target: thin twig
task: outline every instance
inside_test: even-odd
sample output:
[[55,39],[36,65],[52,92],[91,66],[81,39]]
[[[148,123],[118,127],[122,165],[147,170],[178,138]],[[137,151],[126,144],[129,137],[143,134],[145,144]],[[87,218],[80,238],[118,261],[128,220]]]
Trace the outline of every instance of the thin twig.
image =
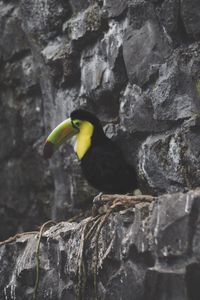
[[138,196],[131,195],[113,194],[112,195],[108,194],[102,194],[101,197],[100,203],[103,202],[111,202],[115,200],[120,201],[123,203],[128,202],[126,203],[143,202],[153,202],[155,199],[155,197],[148,195],[136,195]]
[[88,224],[92,222],[92,217],[90,217],[84,225],[84,227],[82,231],[80,243],[79,253],[78,260],[79,261],[78,266],[78,278],[77,295],[77,300],[81,300],[84,299],[84,292],[86,281],[85,279],[83,283],[82,280],[82,275],[85,276],[86,274],[84,261],[83,256],[84,258],[84,251],[85,239],[85,235],[87,228]]
[[38,240],[36,248],[36,276],[34,289],[33,294],[33,300],[36,300],[37,293],[39,281],[39,273],[40,261],[39,254],[41,253],[39,253],[41,238],[42,238],[42,234],[43,234],[47,226],[51,224],[54,225],[55,225],[55,222],[51,220],[46,222],[41,226],[39,233],[38,231]]
[[94,299],[97,300],[98,300],[97,285],[97,278],[98,260],[98,241],[101,230],[106,221],[112,212],[112,209],[109,209],[107,213],[103,216],[102,216],[100,224],[98,226],[97,230],[95,234],[95,245],[94,252],[95,250],[94,257],[93,272],[94,290]]
[[93,223],[94,222],[92,226],[89,231],[88,230],[86,237],[85,235],[85,240],[89,240],[93,232],[98,224],[101,220],[101,217],[105,214],[101,214],[97,216],[92,219]]
[[0,242],[0,246],[10,243],[23,236],[28,235],[34,234],[38,234],[38,231],[31,231],[29,232],[17,233],[15,236],[11,237],[9,237],[9,238],[5,240]]

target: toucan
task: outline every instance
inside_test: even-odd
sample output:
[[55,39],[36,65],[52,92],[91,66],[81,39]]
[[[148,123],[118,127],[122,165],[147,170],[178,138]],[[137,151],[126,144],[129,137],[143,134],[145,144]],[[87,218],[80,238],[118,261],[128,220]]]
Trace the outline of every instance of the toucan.
[[95,115],[90,112],[83,109],[76,109],[70,115],[70,117],[58,125],[49,135],[45,143],[43,153],[46,159],[50,158],[63,142],[72,137],[75,136],[75,144],[74,149],[80,162],[83,174],[90,185],[91,185],[102,193],[111,194],[123,194],[131,192],[138,188],[137,174],[133,166],[130,165],[125,159],[117,143],[106,136],[100,121]]

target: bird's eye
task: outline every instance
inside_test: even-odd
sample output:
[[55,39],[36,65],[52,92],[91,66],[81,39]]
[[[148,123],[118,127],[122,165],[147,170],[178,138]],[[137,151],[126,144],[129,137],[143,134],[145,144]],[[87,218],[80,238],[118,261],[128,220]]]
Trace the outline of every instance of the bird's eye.
[[72,123],[73,127],[78,128],[79,130],[81,123],[81,122],[77,120],[73,120]]

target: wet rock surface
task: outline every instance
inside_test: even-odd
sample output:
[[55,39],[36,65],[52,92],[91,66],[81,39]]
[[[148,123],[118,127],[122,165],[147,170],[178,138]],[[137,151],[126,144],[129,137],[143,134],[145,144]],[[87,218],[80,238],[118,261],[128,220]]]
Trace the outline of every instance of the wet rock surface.
[[[0,155],[0,241],[17,232],[33,230],[48,219],[52,219],[58,222],[76,214],[91,203],[94,195],[98,192],[90,187],[82,176],[78,162],[70,145],[66,145],[49,161],[45,161],[42,156],[43,144],[49,132],[69,115],[72,110],[81,106],[94,112],[101,118],[106,134],[120,145],[128,161],[137,168],[141,191],[148,194],[161,195],[167,193],[184,193],[200,186],[200,64],[199,21],[200,9],[198,0],[165,1],[147,1],[143,0],[125,1],[70,1],[24,1],[0,1],[0,136],[1,140]],[[126,238],[129,227],[134,245],[138,239],[141,245],[131,246],[127,261],[119,252],[116,261],[110,253],[111,263],[104,264],[105,272],[99,274],[98,291],[103,299],[116,299],[116,294],[121,295],[126,291],[128,300],[134,294],[139,299],[186,299],[193,300],[199,292],[197,278],[200,274],[198,247],[198,217],[191,211],[182,217],[181,226],[188,235],[183,237],[180,229],[170,225],[170,235],[172,256],[166,248],[170,243],[168,235],[163,235],[164,229],[158,231],[162,238],[158,244],[145,238],[143,232],[134,221],[140,210],[136,209],[128,226],[122,224],[125,217],[117,214],[109,218],[112,225],[111,234],[117,224],[123,228],[118,246]],[[3,270],[7,269],[8,256],[12,258],[9,263],[9,272],[0,279],[4,290],[1,299],[14,299],[15,295],[20,299],[31,299],[35,280],[35,256],[34,252],[24,260],[23,253],[27,247],[32,247],[36,240],[33,236],[2,247],[1,263]],[[59,278],[61,272],[56,269],[57,258],[53,256],[50,269],[44,266],[50,260],[42,261],[42,278],[40,299],[63,299],[67,297],[74,300],[75,264],[71,266],[73,271],[62,270],[63,282]],[[156,210],[163,221],[167,210],[176,225],[179,221],[178,211],[184,212],[186,194],[163,196],[162,211],[157,201],[154,206],[149,218],[156,224]],[[55,237],[53,232],[48,240],[56,240],[56,253],[62,252],[63,266],[68,260],[68,253],[60,245],[60,237]],[[79,243],[81,231],[84,223],[72,226],[74,231],[74,243]],[[53,296],[50,286],[59,286],[59,295]],[[179,242],[179,249],[174,240],[176,236],[184,238],[184,242]],[[21,272],[16,265],[17,256],[22,265]],[[64,224],[60,231],[68,232],[68,225]],[[49,246],[43,237],[44,248]],[[161,264],[156,259],[162,255]],[[121,280],[125,283],[120,291]],[[190,243],[193,235],[194,247]],[[130,282],[134,282],[134,293]],[[197,228],[194,234],[192,229]]]
[[[38,234],[34,233],[22,236],[11,242],[0,246],[0,260],[1,266],[0,299],[33,299],[34,291],[37,299],[78,299],[93,299],[95,290],[94,283],[94,266],[96,260],[97,266],[97,276],[96,281],[98,299],[134,299],[138,300],[155,299],[180,299],[185,300],[198,299],[200,295],[198,282],[200,266],[199,240],[200,204],[200,189],[184,193],[168,194],[160,196],[151,204],[141,203],[132,208],[112,213],[107,219],[101,229],[98,239],[95,238],[95,231],[89,240],[85,239],[91,225],[85,230],[89,219],[85,219],[80,224],[74,223],[62,222],[52,227],[43,233],[39,247],[39,252],[36,251],[38,243]],[[36,283],[37,258],[39,254],[38,285]],[[82,263],[85,267],[85,273],[79,271]],[[95,256],[96,245],[98,247],[97,256]],[[80,282],[85,282],[81,289]]]

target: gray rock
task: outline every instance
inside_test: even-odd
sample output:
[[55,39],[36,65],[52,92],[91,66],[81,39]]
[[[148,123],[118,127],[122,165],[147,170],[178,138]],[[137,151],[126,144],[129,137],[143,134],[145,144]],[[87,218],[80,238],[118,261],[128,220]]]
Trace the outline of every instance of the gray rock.
[[161,134],[148,137],[144,143],[143,143],[139,153],[139,168],[140,176],[146,180],[151,187],[155,190],[155,189],[161,193],[165,191],[171,192],[176,191],[182,188],[183,191],[184,187],[184,176],[181,161],[181,142],[180,138],[178,134],[172,135],[169,133],[167,134]]
[[[22,139],[22,123],[18,112],[12,107],[7,106],[7,107],[2,105],[3,107],[1,108],[0,117],[0,126],[1,138],[4,142],[4,147],[1,147],[0,152],[0,161],[2,162],[7,158],[12,155],[13,151],[19,154],[19,150]],[[3,94],[2,92],[2,98],[5,96],[9,97],[10,102],[12,102],[13,98],[13,97],[12,93],[7,93]]]
[[95,5],[91,6],[86,10],[78,14],[73,18],[72,18],[63,25],[63,31],[68,33],[69,38],[73,41],[77,41],[81,39],[82,38],[86,39],[91,39],[96,36],[97,38],[101,25],[101,18],[100,9],[98,5]]
[[112,117],[116,117],[117,110],[118,106],[118,101],[120,89],[123,86],[127,79],[126,77],[126,73],[123,62],[121,47],[122,43],[122,38],[126,24],[120,24],[114,21],[110,21],[109,25],[110,27],[109,31],[103,36],[105,37],[92,48],[87,48],[83,53],[81,60],[81,83],[80,96],[87,99],[87,98],[91,99],[89,103],[99,103],[99,107],[104,107],[106,111],[104,115],[108,114]]
[[[164,191],[170,192],[177,191],[184,191],[185,189],[189,189],[193,187],[198,187],[200,183],[198,175],[199,169],[198,151],[194,150],[195,146],[193,148],[192,144],[195,145],[199,139],[199,125],[193,126],[189,129],[183,125],[182,129],[173,132],[168,132],[165,134],[150,136],[147,139],[142,145],[139,154],[139,168],[140,174],[150,185],[153,189],[160,193]],[[192,139],[188,139],[189,135],[191,135]]]
[[[143,1],[138,1],[130,7],[129,20],[130,25],[129,26],[124,37],[123,46],[123,54],[127,71],[128,77],[130,82],[142,86],[147,83],[150,79],[157,74],[160,65],[164,60],[170,53],[170,47],[167,38],[157,22],[155,13],[152,5],[147,3]],[[139,19],[137,13],[139,11],[140,17]]]
[[24,0],[20,2],[20,7],[23,20],[23,28],[25,32],[29,32],[29,37],[32,41],[40,43],[40,42],[45,44],[48,40],[55,36],[57,32],[61,30],[63,22],[67,20],[71,13],[68,3],[60,0],[60,1],[51,0],[47,1],[43,0],[39,2]]
[[[199,252],[196,247],[199,242],[199,210],[200,190],[196,189],[185,194],[181,193],[160,196],[154,204],[140,203],[133,209],[112,213],[103,226],[97,241],[98,246],[97,271],[97,294],[100,299],[133,299],[133,294],[135,300],[150,299],[183,299],[187,300],[189,295],[193,295],[193,300],[200,296],[197,282],[199,277]],[[62,222],[52,227],[43,234],[39,249],[39,282],[36,295],[38,299],[66,299],[75,299],[78,289],[78,276],[82,243],[85,225],[88,219],[84,219],[80,224],[74,223]],[[0,261],[1,265],[0,294],[1,299],[32,299],[36,280],[36,253],[38,238],[35,234],[28,234],[0,246]],[[94,273],[93,265],[95,254],[95,236],[85,242],[84,253],[84,262],[86,269],[86,277],[80,273],[79,279],[86,280],[82,292],[85,296],[81,299],[93,299],[94,293],[93,279]]]
[[64,38],[65,39],[58,38],[50,42],[42,51],[42,57],[44,58],[45,62],[50,68],[51,75],[54,79],[55,85],[59,87],[65,85],[70,86],[74,85],[74,83],[80,76],[80,69],[79,65],[80,59],[80,54],[73,48],[72,44],[68,42],[68,39]]
[[144,296],[146,300],[148,296],[149,300],[158,299],[164,300],[166,296],[168,298],[166,299],[179,300],[188,300],[187,294],[187,290],[185,286],[185,278],[184,273],[179,270],[176,272],[171,273],[167,270],[163,270],[159,271],[153,269],[148,271],[147,276],[146,290],[145,296]]
[[179,28],[179,15],[180,13],[179,0],[165,0],[162,4],[161,13],[161,17],[163,24],[170,36],[174,36],[177,32]]
[[[7,90],[6,93],[12,93],[13,88],[14,89],[17,96],[18,97],[33,91],[37,89],[39,93],[40,92],[40,88],[38,85],[38,80],[36,75],[36,71],[32,55],[30,55],[29,50],[24,56],[23,54],[23,59],[16,60],[18,61],[16,62],[9,62],[5,63],[2,67],[2,72],[0,76],[0,80],[2,84],[6,87]],[[1,100],[5,103],[8,101],[3,94],[3,100]],[[15,101],[13,99],[13,103],[8,105],[11,105],[17,107],[17,105],[15,105]]]
[[179,60],[181,56],[176,54],[173,59],[161,66],[159,72],[159,78],[152,90],[152,101],[154,112],[154,118],[158,120],[174,120],[183,119],[187,118],[192,117],[197,110],[196,104],[197,100],[195,94],[195,90],[193,81],[190,74],[187,73],[186,66],[183,69]]
[[[49,213],[50,209],[51,191],[52,182],[49,174],[43,173],[44,163],[39,156],[35,154],[33,150],[27,148],[24,154],[19,159],[18,157],[1,162],[1,177],[0,181],[1,197],[1,207],[0,214],[2,231],[1,232],[1,239],[5,239],[8,235],[8,234],[13,235],[16,231],[20,231],[22,227],[26,230],[30,230],[30,223],[32,223],[31,228],[35,228],[38,224],[37,220],[41,217],[44,221]],[[45,187],[49,186],[49,191],[45,195]],[[34,176],[36,172],[38,176]],[[6,225],[6,231],[4,229]]]
[[[31,96],[25,98],[22,106],[20,111],[20,115],[22,122],[22,127],[23,136],[22,138],[24,143],[31,144],[37,143],[43,133],[43,123],[41,119],[41,113],[42,109],[41,100],[41,94],[39,93],[38,92],[38,96],[31,97]],[[37,124],[37,126],[34,125]]]
[[70,6],[74,14],[88,8],[88,6],[92,3],[94,2],[90,0],[69,0]]
[[[98,292],[100,299],[134,299],[138,300],[199,299],[200,254],[199,249],[199,192],[171,195],[175,191],[185,192],[200,185],[200,156],[199,152],[200,70],[199,23],[199,1],[143,0],[121,1],[52,0],[44,1],[23,1],[0,1],[0,140],[0,240],[23,230],[33,230],[48,219],[65,220],[91,205],[92,199],[97,192],[89,186],[82,176],[79,164],[71,146],[66,144],[54,156],[50,162],[44,161],[42,154],[44,141],[51,130],[69,115],[72,110],[81,106],[92,111],[99,116],[108,136],[117,141],[129,163],[137,168],[141,192],[156,194],[169,193],[160,197],[154,205],[141,204],[133,211],[113,214],[102,230],[99,241]],[[38,299],[75,299],[76,276],[78,252],[84,221],[80,224],[64,224],[52,228],[42,239],[40,259],[41,263]],[[26,236],[0,248],[0,299],[32,299],[35,280],[35,238]],[[88,278],[85,294],[85,299],[91,299],[93,276],[91,259],[94,248],[94,241],[87,246]]]
[[15,56],[20,55],[27,52],[29,50],[29,46],[23,30],[22,30],[20,14],[19,13],[19,7],[15,6],[13,5],[15,4],[8,3],[3,5],[2,1],[0,4],[0,33],[1,37],[0,44],[0,56],[5,60],[13,59]]
[[127,131],[127,127],[129,133],[136,132],[147,132],[162,131],[163,129],[167,129],[167,123],[165,122],[162,123],[160,122],[158,127],[158,123],[154,117],[154,112],[150,97],[143,93],[140,87],[136,85],[129,84],[126,88],[120,100],[120,126],[123,131]]
[[105,0],[103,4],[102,10],[103,10],[104,17],[112,18],[120,16],[124,11],[127,7],[128,1],[126,0],[120,0],[116,1],[112,0]]
[[200,4],[198,0],[188,1],[190,0],[181,0],[181,14],[184,25],[189,36],[193,37],[195,40],[199,40],[200,36],[200,17],[199,19],[200,13]]

